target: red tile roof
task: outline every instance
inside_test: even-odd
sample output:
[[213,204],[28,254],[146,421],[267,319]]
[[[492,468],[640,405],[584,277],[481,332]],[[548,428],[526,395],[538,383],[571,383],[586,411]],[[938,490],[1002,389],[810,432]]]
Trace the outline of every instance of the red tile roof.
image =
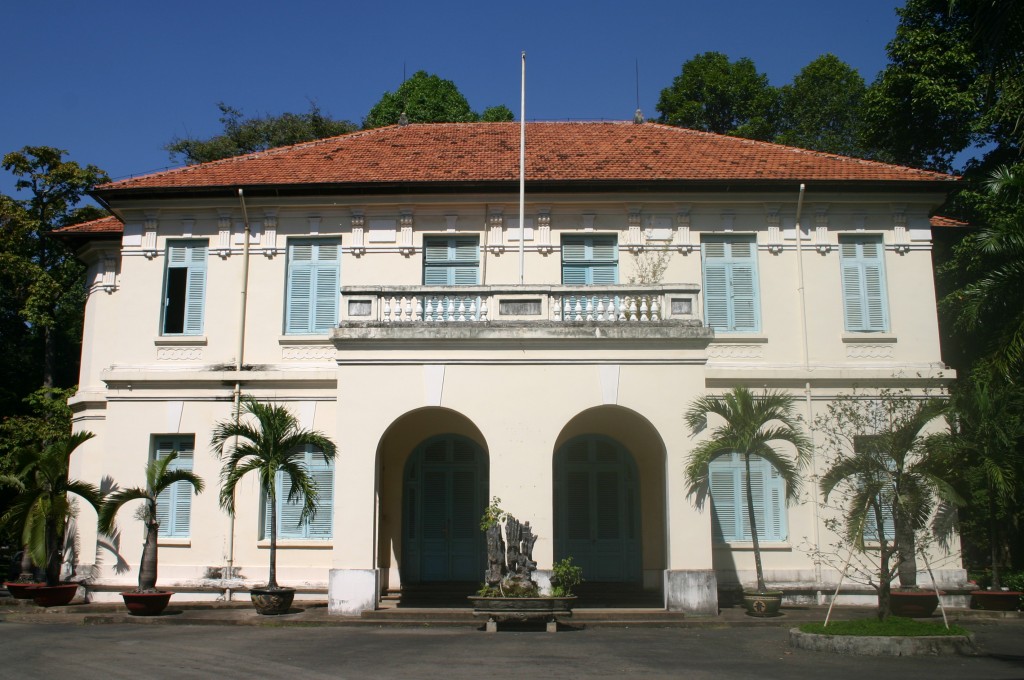
[[57,237],[91,237],[100,238],[104,236],[119,236],[123,233],[124,225],[120,219],[112,215],[94,220],[68,226],[54,230],[52,234]]
[[930,218],[930,223],[931,227],[946,227],[959,228],[972,226],[970,224],[956,219],[939,215],[935,215]]
[[[782,181],[951,183],[958,178],[948,175],[739,138],[650,123],[612,122],[539,122],[527,124],[527,182],[573,183],[594,182],[763,182]],[[127,179],[99,186],[96,192],[101,195],[136,190],[198,190],[219,187],[254,187],[318,185],[359,185],[501,183],[519,182],[519,123],[449,123],[385,127]]]

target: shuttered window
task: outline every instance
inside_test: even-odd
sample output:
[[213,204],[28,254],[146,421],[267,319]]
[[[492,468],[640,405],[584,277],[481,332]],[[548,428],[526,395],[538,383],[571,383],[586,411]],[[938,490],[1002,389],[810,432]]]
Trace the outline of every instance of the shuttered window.
[[[191,502],[194,491],[192,486],[187,481],[177,481],[157,496],[157,520],[159,524],[158,536],[170,538],[190,537]],[[177,458],[168,466],[168,470],[192,470],[194,458],[194,435],[184,436],[154,437],[154,456],[157,461],[167,457],[174,451],[178,452]]]
[[164,287],[164,298],[162,328],[162,335],[203,335],[205,295],[207,276],[207,243],[202,241],[169,241],[167,247],[167,260]]
[[423,284],[430,286],[458,286],[479,284],[479,269],[480,257],[478,236],[460,236],[456,237],[424,237],[424,261]]
[[288,269],[285,320],[285,334],[324,334],[336,326],[338,318],[340,282],[340,240],[305,240],[290,240],[288,246]]
[[[277,538],[282,539],[328,539],[332,537],[333,521],[334,463],[326,461],[320,451],[308,446],[304,451],[303,465],[312,479],[318,494],[318,510],[306,523],[301,522],[302,500],[294,502],[288,501],[288,495],[291,489],[290,482],[284,473],[279,472],[275,481],[275,493],[277,501]],[[270,534],[270,511],[269,498],[264,498],[261,527],[262,531],[261,538],[268,539]]]
[[717,331],[730,332],[755,332],[760,330],[759,291],[756,260],[757,256],[756,242],[753,236],[734,235],[725,237],[706,237],[702,243],[703,285],[705,316],[706,324]]
[[613,235],[591,236],[562,236],[562,285],[611,285],[618,283],[618,254],[617,237]]
[[[895,490],[892,483],[882,485],[883,490],[876,499],[882,516],[882,529],[887,542],[895,541],[895,526],[893,514],[893,508],[895,501]],[[879,543],[878,520],[873,508],[866,518],[863,529],[863,538],[866,543]],[[854,437],[855,450],[859,453],[868,452],[879,438],[873,435],[860,435]],[[884,458],[886,467],[891,471],[895,471],[895,462],[885,454],[882,450],[878,449],[874,453],[880,460]]]
[[883,258],[884,248],[881,236],[840,237],[839,247],[840,253],[845,329],[852,332],[872,332],[887,331],[889,327],[887,296]]
[[[746,499],[745,465],[740,454],[733,453],[720,456],[710,463],[710,476],[713,538],[718,541],[752,541],[752,536]],[[751,475],[755,522],[757,526],[759,541],[786,541],[788,534],[785,507],[785,484],[776,470],[764,459],[754,456],[751,460]]]

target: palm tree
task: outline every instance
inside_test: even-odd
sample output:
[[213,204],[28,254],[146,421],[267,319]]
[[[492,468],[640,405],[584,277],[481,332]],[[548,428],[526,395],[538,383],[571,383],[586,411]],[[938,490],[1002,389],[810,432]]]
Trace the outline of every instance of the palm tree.
[[167,490],[176,482],[185,482],[192,486],[196,494],[201,493],[204,487],[204,481],[188,469],[168,469],[179,454],[176,450],[164,458],[150,461],[146,467],[146,486],[129,488],[117,491],[107,497],[100,508],[98,515],[98,525],[101,532],[109,534],[115,530],[115,521],[117,513],[124,504],[136,500],[143,500],[144,504],[140,509],[138,516],[145,524],[146,532],[141,559],[138,580],[138,593],[155,592],[157,579],[159,522],[157,516],[157,500],[159,495]]
[[979,372],[968,381],[961,382],[953,394],[952,446],[960,455],[964,466],[975,470],[982,478],[987,506],[989,554],[993,588],[998,589],[1002,584],[1000,572],[1000,549],[1004,528],[1000,520],[1001,513],[1009,513],[1015,507],[1018,490],[1018,473],[1024,466],[1019,444],[1024,441],[1024,389],[1000,382]]
[[975,239],[976,248],[984,257],[978,278],[950,296],[951,302],[958,306],[958,322],[968,330],[983,332],[992,342],[992,360],[994,366],[1008,376],[1019,376],[1024,364],[1024,307],[1020,304],[1019,295],[1024,283],[1024,165],[1000,167],[993,172],[985,185],[992,197],[992,224],[980,232]]
[[288,409],[280,405],[260,403],[248,395],[241,400],[236,418],[220,422],[215,425],[211,443],[222,459],[220,505],[233,516],[235,489],[239,481],[251,471],[257,474],[260,486],[269,506],[270,562],[267,589],[279,589],[276,578],[277,495],[275,482],[278,474],[282,472],[290,488],[287,498],[288,502],[303,502],[299,522],[308,522],[318,510],[318,494],[313,480],[303,463],[305,447],[314,447],[327,463],[333,461],[336,454],[336,447],[332,440],[321,432],[300,428],[297,420]]
[[[771,464],[785,482],[787,503],[797,498],[799,490],[798,467],[804,464],[811,454],[811,442],[799,425],[792,397],[781,392],[766,390],[758,396],[745,387],[735,387],[723,396],[701,396],[693,402],[685,413],[685,419],[693,435],[706,428],[708,414],[718,415],[725,423],[712,429],[708,439],[702,440],[691,453],[685,469],[686,480],[689,485],[688,497],[693,497],[698,510],[702,508],[710,492],[710,465],[717,457],[733,453],[741,454],[744,463],[746,503],[753,544],[758,594],[767,592],[762,566],[751,479],[751,458],[757,456]],[[796,449],[795,461],[776,450],[777,443],[788,443]]]
[[1,521],[21,528],[21,541],[34,563],[45,568],[47,586],[59,585],[67,522],[73,513],[72,503],[67,494],[72,493],[82,498],[95,508],[100,505],[99,489],[94,485],[68,478],[70,457],[76,448],[93,437],[91,432],[79,432],[45,445],[39,450],[24,451],[20,456],[21,466],[15,478],[19,492]]
[[[842,484],[848,492],[845,518],[846,539],[861,552],[867,550],[865,534],[878,541],[879,557],[879,618],[889,616],[891,583],[897,572],[903,587],[916,587],[916,545],[918,533],[924,529],[939,505],[932,531],[941,539],[952,531],[953,507],[962,500],[949,482],[954,476],[946,432],[924,436],[923,431],[929,423],[945,414],[948,407],[944,400],[932,398],[912,403],[908,398],[891,397],[860,404],[851,402],[850,409],[867,409],[870,414],[851,417],[852,421],[879,425],[876,429],[852,435],[855,450],[836,460],[822,475],[820,485],[825,501]],[[893,534],[887,536],[886,525],[891,517]]]

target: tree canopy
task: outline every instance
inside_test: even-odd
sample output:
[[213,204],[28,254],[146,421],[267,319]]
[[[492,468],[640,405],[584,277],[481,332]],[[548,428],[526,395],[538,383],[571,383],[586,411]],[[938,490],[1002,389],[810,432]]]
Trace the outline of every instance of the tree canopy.
[[173,139],[165,148],[170,153],[172,161],[177,161],[179,157],[188,165],[206,162],[344,134],[356,130],[357,126],[350,121],[334,119],[322,112],[314,101],[306,113],[285,113],[278,116],[267,115],[245,118],[241,111],[220,101],[217,105],[221,113],[220,119],[223,129],[223,133],[204,140],[191,137]]
[[659,122],[711,132],[767,140],[775,136],[778,101],[777,91],[770,86],[766,74],[758,72],[753,61],[745,57],[732,63],[727,56],[718,52],[707,52],[696,56],[683,64],[680,74],[675,77],[671,86],[663,89],[656,108],[660,114]]
[[792,84],[783,86],[780,91],[780,115],[779,132],[774,141],[792,146],[851,156],[865,156],[860,138],[861,134],[860,110],[866,90],[865,81],[856,70],[831,53],[816,59],[802,69],[795,77]]
[[363,121],[363,128],[368,129],[397,124],[403,112],[408,122],[414,123],[461,122],[473,122],[479,120],[479,115],[473,112],[467,100],[458,89],[454,82],[421,70],[415,73],[398,87],[394,92],[385,92],[381,98],[371,109]]

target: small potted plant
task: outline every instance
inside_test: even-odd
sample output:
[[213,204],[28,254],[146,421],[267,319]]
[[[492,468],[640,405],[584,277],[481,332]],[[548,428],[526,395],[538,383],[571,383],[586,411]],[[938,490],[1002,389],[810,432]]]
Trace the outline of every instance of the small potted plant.
[[191,484],[196,494],[202,492],[204,485],[203,480],[189,470],[177,469],[173,466],[179,452],[174,451],[165,457],[150,461],[146,468],[146,486],[123,489],[108,496],[100,508],[98,515],[98,524],[100,532],[109,534],[114,531],[116,515],[122,506],[131,501],[144,500],[136,515],[145,525],[145,536],[139,570],[138,586],[136,590],[121,593],[130,614],[148,616],[159,615],[167,607],[172,592],[156,590],[158,562],[158,547],[159,525],[157,512],[158,496],[177,482]]

